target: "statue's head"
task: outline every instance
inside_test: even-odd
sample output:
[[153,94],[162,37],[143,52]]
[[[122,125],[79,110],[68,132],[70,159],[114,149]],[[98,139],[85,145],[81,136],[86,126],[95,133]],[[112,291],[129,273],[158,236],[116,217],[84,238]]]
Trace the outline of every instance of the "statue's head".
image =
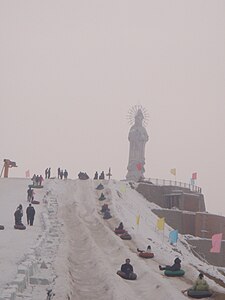
[[142,109],[138,109],[138,110],[135,116],[135,124],[140,125],[142,125],[142,122],[144,118],[144,116],[141,110]]

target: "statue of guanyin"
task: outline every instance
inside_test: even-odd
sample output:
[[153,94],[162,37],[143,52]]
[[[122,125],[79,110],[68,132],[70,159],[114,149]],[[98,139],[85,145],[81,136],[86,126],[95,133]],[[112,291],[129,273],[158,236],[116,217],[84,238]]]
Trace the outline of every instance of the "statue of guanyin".
[[149,138],[146,130],[145,127],[143,127],[142,123],[144,119],[144,116],[140,107],[135,115],[135,120],[134,124],[130,129],[128,139],[130,143],[129,156],[129,161],[127,169],[128,171],[126,178],[127,180],[138,181],[144,178],[143,173],[144,175],[145,169],[144,170],[145,160],[145,145]]

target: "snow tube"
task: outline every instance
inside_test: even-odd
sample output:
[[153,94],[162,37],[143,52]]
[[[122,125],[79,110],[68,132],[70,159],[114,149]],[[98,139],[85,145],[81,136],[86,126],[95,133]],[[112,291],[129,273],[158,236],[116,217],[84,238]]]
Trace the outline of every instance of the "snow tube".
[[4,230],[4,226],[2,225],[0,225],[0,230]]
[[126,240],[131,240],[132,238],[130,234],[126,233],[122,234],[120,236],[121,239]]
[[153,253],[145,252],[141,252],[137,255],[139,255],[139,257],[146,258],[153,258],[154,256],[154,254]]
[[212,296],[212,292],[208,291],[200,291],[189,289],[187,292],[187,294],[189,297],[198,299],[210,297]]
[[184,270],[180,269],[182,270],[173,271],[169,270],[165,270],[164,275],[171,277],[179,277],[184,275],[185,274]]
[[96,188],[96,190],[103,190],[104,188],[104,186],[100,183]]
[[136,280],[137,279],[137,275],[134,273],[130,273],[128,277],[124,272],[120,271],[117,271],[117,276],[118,274],[121,278],[129,280]]
[[107,214],[103,216],[103,219],[109,219],[113,217],[109,214]]
[[26,226],[22,224],[18,225],[14,225],[14,227],[15,229],[24,230],[26,229]]
[[30,202],[33,204],[40,204],[40,201],[34,200]]
[[33,188],[38,188],[36,189],[40,188],[43,188],[43,185],[28,185],[28,187]]
[[114,232],[117,234],[122,234],[126,233],[126,230],[122,229],[115,228]]

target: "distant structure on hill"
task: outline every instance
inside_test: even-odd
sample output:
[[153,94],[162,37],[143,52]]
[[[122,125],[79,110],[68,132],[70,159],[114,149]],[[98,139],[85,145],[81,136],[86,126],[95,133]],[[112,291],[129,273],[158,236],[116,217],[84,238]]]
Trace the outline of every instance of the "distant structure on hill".
[[225,237],[225,217],[206,212],[204,197],[200,188],[189,184],[164,180],[154,179],[150,178],[138,183],[136,190],[141,194],[149,201],[158,205],[159,206],[151,210],[160,218],[164,217],[167,224],[173,228],[178,230],[179,234],[188,235],[188,243],[192,245],[192,250],[195,255],[196,253],[206,260],[211,264],[216,265],[221,267],[225,267],[224,253],[225,249],[225,241],[222,242],[221,247],[221,253],[211,253],[210,250],[212,246],[212,242],[211,239],[213,234],[222,233]]
[[128,171],[126,178],[127,180],[131,180],[136,182],[140,180],[144,179],[144,175],[145,169],[144,170],[145,160],[145,145],[149,138],[146,130],[143,124],[145,125],[147,118],[147,113],[145,109],[141,106],[135,106],[129,111],[129,115],[128,115],[130,123],[134,125],[130,128],[128,139],[130,143],[129,154],[129,160],[127,169]]

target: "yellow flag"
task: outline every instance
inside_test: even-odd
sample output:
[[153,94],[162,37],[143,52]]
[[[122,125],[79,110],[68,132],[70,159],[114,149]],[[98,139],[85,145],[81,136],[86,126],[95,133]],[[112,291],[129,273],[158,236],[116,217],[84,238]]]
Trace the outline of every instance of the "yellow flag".
[[174,175],[175,177],[176,175],[176,168],[174,168],[170,170],[170,173]]
[[165,218],[159,218],[157,221],[157,229],[160,230],[164,230],[165,220]]
[[139,225],[140,221],[140,215],[137,215],[136,218],[136,224]]
[[126,191],[126,185],[121,185],[120,187],[120,191],[121,193],[125,193]]

